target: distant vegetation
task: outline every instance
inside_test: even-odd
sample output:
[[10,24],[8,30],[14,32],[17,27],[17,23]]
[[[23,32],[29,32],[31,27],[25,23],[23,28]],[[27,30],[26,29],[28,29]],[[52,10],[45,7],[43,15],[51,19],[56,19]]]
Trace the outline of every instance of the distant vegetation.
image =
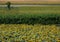
[[49,7],[44,6],[46,7],[24,7],[12,8],[11,10],[7,10],[7,8],[0,8],[0,24],[3,24],[1,23],[6,24],[60,24],[60,6],[47,6]]

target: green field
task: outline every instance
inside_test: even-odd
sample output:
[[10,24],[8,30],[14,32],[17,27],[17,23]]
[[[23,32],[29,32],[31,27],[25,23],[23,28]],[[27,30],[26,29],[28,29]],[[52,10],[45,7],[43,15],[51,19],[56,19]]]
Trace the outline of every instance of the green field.
[[12,7],[11,10],[9,10],[6,8],[0,8],[0,14],[30,14],[28,15],[33,14],[60,14],[60,6],[24,6],[20,7],[16,8],[18,7]]
[[[60,23],[60,6],[35,6],[31,7],[33,6],[29,7],[31,6],[27,7],[29,6],[25,7],[26,6],[22,7],[11,7],[10,11],[7,7],[2,8],[1,6],[0,9],[0,42],[60,42],[60,26],[58,26],[55,24],[49,24],[51,23],[57,23],[55,22]],[[48,23],[48,25],[43,25],[43,23],[46,23],[44,22]],[[30,24],[30,25],[27,24],[31,23]],[[18,24],[13,24],[16,23]],[[47,19],[49,20],[46,20]],[[32,24],[34,25],[31,25]]]
[[41,24],[39,23],[44,24],[60,24],[60,6],[26,6],[22,7],[12,7],[10,10],[6,7],[4,8],[0,8],[0,21],[1,19],[0,23],[4,23],[9,24],[10,23],[15,24],[15,23],[19,24],[23,23],[21,24],[39,24],[37,23]]

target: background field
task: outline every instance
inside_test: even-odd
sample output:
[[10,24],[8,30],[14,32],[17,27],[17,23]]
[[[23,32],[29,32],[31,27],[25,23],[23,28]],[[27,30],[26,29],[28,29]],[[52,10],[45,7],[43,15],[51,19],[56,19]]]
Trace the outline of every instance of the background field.
[[[60,1],[15,1],[17,2],[11,1],[11,4],[13,4],[17,5],[15,4],[19,5],[17,4],[21,5],[26,4],[24,5],[29,4],[27,5],[31,4],[29,5],[35,5],[46,4],[56,4],[54,5],[59,4],[60,4]],[[0,1],[0,5],[4,5],[9,1]]]
[[59,14],[60,12],[60,6],[56,5],[58,6],[51,5],[53,6],[49,5],[51,6],[47,5],[48,6],[41,5],[43,6],[27,6],[15,7],[11,7],[11,10],[8,10],[7,6],[5,7],[0,7],[0,11],[1,13],[0,14],[18,14],[16,13],[20,14],[25,13],[26,15],[26,13],[30,14],[30,13],[34,14],[37,13],[35,14],[41,13],[39,14],[43,13],[41,14],[48,14],[46,13],[51,14],[51,13],[55,14]]
[[0,8],[0,23],[4,23],[9,24],[9,23],[16,24],[14,23],[18,24],[22,24],[20,23],[25,24],[41,24],[39,23],[44,24],[60,24],[60,6],[29,6],[25,7],[27,6],[24,6],[20,7],[13,7],[9,10],[7,7],[3,8]]

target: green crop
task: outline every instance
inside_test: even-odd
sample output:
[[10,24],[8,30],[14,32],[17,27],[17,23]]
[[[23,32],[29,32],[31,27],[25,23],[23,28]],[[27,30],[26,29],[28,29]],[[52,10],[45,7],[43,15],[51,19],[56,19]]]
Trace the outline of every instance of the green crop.
[[22,41],[27,42],[44,42],[42,41],[47,42],[60,42],[60,37],[59,39],[60,35],[60,27],[59,27],[55,25],[46,25],[36,24],[33,26],[34,25],[21,24],[1,24],[0,27],[0,41],[3,42],[24,42]]
[[6,24],[60,24],[60,6],[43,6],[45,7],[41,6],[30,6],[26,7],[27,6],[23,7],[11,7],[11,10],[9,10],[5,7],[6,8],[0,8],[0,24],[3,24],[1,23]]

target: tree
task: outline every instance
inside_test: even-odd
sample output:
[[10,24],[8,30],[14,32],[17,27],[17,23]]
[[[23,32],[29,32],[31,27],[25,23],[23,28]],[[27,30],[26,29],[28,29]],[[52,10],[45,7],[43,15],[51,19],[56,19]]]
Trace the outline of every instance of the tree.
[[11,2],[7,2],[7,7],[10,11],[11,7]]

